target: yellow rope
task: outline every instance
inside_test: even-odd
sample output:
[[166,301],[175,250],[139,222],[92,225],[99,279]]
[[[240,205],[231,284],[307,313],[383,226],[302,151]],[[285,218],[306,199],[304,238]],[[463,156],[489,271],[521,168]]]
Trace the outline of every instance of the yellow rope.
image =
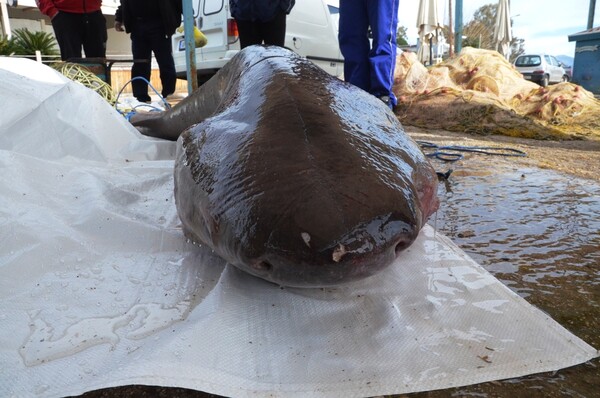
[[96,75],[83,65],[75,63],[61,62],[51,66],[65,76],[72,80],[80,83],[96,92],[109,103],[113,106],[116,100],[112,87]]

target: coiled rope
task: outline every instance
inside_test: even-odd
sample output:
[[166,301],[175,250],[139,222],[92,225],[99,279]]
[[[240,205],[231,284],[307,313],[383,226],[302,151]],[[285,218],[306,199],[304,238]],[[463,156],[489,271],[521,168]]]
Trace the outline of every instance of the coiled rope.
[[526,153],[520,150],[512,148],[502,147],[474,146],[464,146],[454,145],[442,146],[426,141],[417,141],[426,157],[433,157],[446,162],[453,162],[461,159],[465,156],[460,152],[468,152],[488,155],[512,157],[527,157]]
[[52,65],[53,68],[65,76],[74,81],[76,81],[91,89],[97,93],[109,103],[112,105],[116,103],[116,99],[112,87],[83,65],[75,63],[65,62],[60,62]]

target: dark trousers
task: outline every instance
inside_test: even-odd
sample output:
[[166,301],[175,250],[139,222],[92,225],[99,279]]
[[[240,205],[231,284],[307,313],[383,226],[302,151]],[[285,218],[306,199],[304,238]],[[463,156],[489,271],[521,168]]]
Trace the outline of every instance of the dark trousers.
[[106,20],[101,11],[85,14],[79,14],[60,11],[52,20],[52,25],[60,50],[62,60],[65,61],[71,58],[82,58],[82,46],[86,57],[94,57],[105,58],[107,35]]
[[[161,95],[164,97],[175,92],[176,84],[176,73],[172,51],[171,37],[166,35],[161,21],[147,21],[137,20],[131,33],[132,49],[133,59],[150,60],[153,52],[158,65],[162,89]],[[140,79],[132,80],[132,89],[134,97],[143,102],[151,101],[151,99],[148,93],[148,83]],[[142,77],[150,82],[151,70],[151,62],[140,62],[132,64],[131,75],[132,79],[136,77]]]
[[240,45],[242,49],[248,46],[258,44],[275,45],[283,47],[285,42],[286,24],[286,13],[282,11],[283,12],[278,13],[274,19],[268,22],[236,20],[240,41]]

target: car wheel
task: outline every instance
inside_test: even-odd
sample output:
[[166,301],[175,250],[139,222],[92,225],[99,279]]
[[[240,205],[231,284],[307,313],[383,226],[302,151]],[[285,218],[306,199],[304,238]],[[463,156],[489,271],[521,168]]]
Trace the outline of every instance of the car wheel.
[[562,82],[569,82],[569,78],[568,75],[563,75],[562,80]]
[[543,87],[547,87],[549,83],[549,79],[548,75],[544,75],[540,82],[540,85]]

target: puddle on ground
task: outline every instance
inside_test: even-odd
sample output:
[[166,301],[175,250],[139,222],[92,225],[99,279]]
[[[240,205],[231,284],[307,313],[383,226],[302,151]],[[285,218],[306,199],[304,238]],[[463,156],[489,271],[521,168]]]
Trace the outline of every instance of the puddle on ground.
[[[450,168],[455,169],[446,183],[442,182],[439,187],[440,209],[429,222],[438,230],[450,238],[488,271],[529,302],[547,313],[560,324],[595,348],[600,348],[600,229],[600,184],[547,170],[518,167],[508,159],[473,155],[458,163],[433,162],[437,171],[445,172]],[[528,391],[536,396],[561,396],[588,397],[597,396],[597,387],[600,383],[600,361],[596,359],[587,363],[557,372],[441,391],[411,394],[416,397],[476,396],[491,397],[514,395],[519,396]]]
[[157,303],[139,304],[134,306],[122,316],[92,318],[84,319],[70,326],[59,337],[55,336],[55,330],[51,325],[39,316],[39,312],[35,311],[30,316],[30,323],[31,333],[25,343],[20,347],[19,352],[26,366],[33,366],[69,356],[100,344],[109,344],[113,351],[120,338],[116,330],[129,326],[131,330],[125,334],[125,338],[136,340],[142,339],[185,319],[190,308],[190,302],[182,302],[175,306],[169,307]]

